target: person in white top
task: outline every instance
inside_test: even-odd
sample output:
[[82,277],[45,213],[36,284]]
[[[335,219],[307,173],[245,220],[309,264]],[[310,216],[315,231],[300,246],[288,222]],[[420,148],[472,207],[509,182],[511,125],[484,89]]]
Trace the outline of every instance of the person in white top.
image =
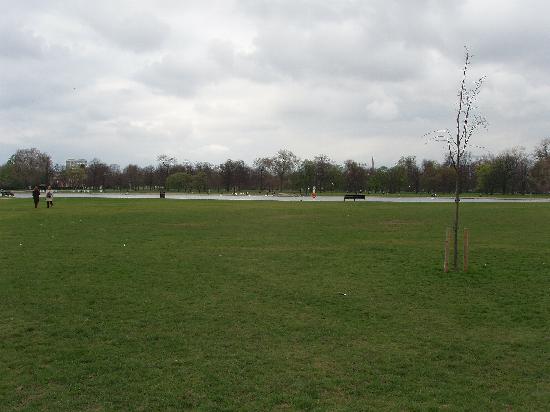
[[48,186],[46,193],[46,198],[47,208],[53,207],[53,191],[51,187],[52,186]]

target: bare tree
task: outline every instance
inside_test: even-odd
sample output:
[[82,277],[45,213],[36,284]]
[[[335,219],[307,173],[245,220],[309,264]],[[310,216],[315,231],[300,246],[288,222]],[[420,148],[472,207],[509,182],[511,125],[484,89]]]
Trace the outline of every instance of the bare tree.
[[166,179],[170,173],[170,169],[175,166],[177,162],[176,158],[165,154],[157,155],[157,162],[159,163],[158,168],[160,179],[160,183],[163,187]]
[[139,166],[134,164],[130,164],[123,169],[123,177],[125,180],[125,186],[128,187],[128,190],[139,190],[139,186],[141,182],[140,175],[141,175]]
[[456,127],[455,131],[448,129],[441,129],[427,134],[433,136],[435,141],[445,143],[447,148],[452,167],[455,172],[455,212],[453,229],[454,233],[454,243],[453,266],[456,271],[458,265],[458,240],[459,218],[459,208],[461,189],[461,182],[463,167],[463,159],[470,142],[472,136],[478,129],[487,127],[487,122],[485,118],[475,112],[476,109],[475,104],[485,79],[485,77],[480,77],[470,89],[467,85],[467,77],[470,64],[471,54],[466,47],[465,54],[465,61],[462,73],[462,78],[458,95],[458,103],[456,119]]
[[281,149],[272,159],[271,168],[274,174],[278,176],[279,180],[279,190],[282,191],[285,179],[290,173],[294,171],[299,163],[299,159],[294,153],[289,150]]
[[94,158],[90,163],[87,168],[87,185],[95,190],[101,187],[105,186],[106,179],[109,169],[108,165],[102,162],[98,159]]
[[272,165],[272,159],[264,157],[262,158],[256,158],[253,163],[253,166],[258,178],[258,188],[261,192],[264,188],[265,180],[266,175],[268,174],[270,169]]
[[538,160],[545,160],[550,158],[550,138],[544,138],[537,146],[534,151],[534,155],[537,161]]
[[46,185],[50,183],[50,179],[52,175],[52,162],[49,155],[40,151],[34,147],[30,149],[18,149],[15,154],[10,157],[7,164],[9,168],[13,171],[13,175],[14,181],[11,185],[15,187],[28,187],[40,184]]
[[530,173],[535,189],[540,193],[550,193],[550,137],[542,140],[535,150],[534,154],[535,162]]

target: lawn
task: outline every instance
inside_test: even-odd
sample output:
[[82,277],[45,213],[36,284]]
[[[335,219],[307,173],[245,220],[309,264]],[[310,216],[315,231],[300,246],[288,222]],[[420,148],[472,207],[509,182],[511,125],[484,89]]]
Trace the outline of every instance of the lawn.
[[550,403],[550,213],[549,204],[462,204],[462,219],[471,232],[470,272],[443,273],[443,239],[452,218],[453,204],[293,202],[57,199],[54,209],[33,208],[31,199],[0,199],[0,410],[32,411],[273,410],[548,410]]

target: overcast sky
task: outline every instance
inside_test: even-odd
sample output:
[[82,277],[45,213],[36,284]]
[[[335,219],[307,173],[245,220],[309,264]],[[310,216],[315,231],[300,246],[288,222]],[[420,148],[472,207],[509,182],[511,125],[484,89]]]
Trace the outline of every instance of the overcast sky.
[[523,145],[530,152],[541,139],[550,135],[550,2],[531,0],[468,1],[418,0],[239,0],[81,0],[0,0],[0,164],[19,148],[37,148],[50,154],[55,162],[63,163],[67,158],[98,158],[108,163],[154,165],[157,155],[166,153],[180,160],[220,162],[228,158],[250,161],[257,157],[270,156],[283,147],[305,159],[324,153],[339,163],[347,159],[391,165],[403,155],[442,160],[443,147],[436,143],[425,144],[424,132],[453,127],[465,44],[472,51],[471,81],[484,74],[488,77],[479,98],[479,111],[488,119],[490,129],[475,136],[475,143],[486,148],[473,150],[478,155]]

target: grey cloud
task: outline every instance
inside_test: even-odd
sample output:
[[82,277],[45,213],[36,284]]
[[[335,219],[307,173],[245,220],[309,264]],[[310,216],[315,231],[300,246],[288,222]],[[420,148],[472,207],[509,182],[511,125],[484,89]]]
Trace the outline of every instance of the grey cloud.
[[170,29],[168,25],[154,16],[143,13],[136,13],[134,14],[119,16],[116,14],[101,15],[89,20],[90,24],[99,34],[120,47],[126,49],[136,52],[145,52],[159,49],[170,34]]
[[47,47],[43,39],[28,29],[9,21],[4,18],[0,22],[0,52],[1,57],[14,59],[15,58],[41,58],[44,53],[44,49]]
[[[45,0],[36,14],[46,19],[56,15],[62,22],[80,29],[87,28],[91,31],[87,39],[86,46],[94,46],[105,47],[114,46],[120,49],[140,53],[154,51],[161,48],[170,35],[171,29],[169,24],[155,14],[155,4],[148,1],[119,0],[115,2],[107,0],[96,0],[92,2],[81,0],[74,0],[70,2],[49,1]],[[95,37],[91,34],[95,32]]]
[[136,75],[136,79],[151,87],[171,95],[177,95],[188,98],[194,96],[204,87],[217,84],[225,79],[233,77],[241,77],[245,71],[236,68],[237,60],[242,60],[236,53],[233,45],[229,42],[217,39],[207,42],[202,53],[196,54],[179,55],[171,54],[166,55],[160,60],[149,65]]
[[328,77],[353,77],[365,79],[372,81],[402,81],[409,78],[418,76],[422,71],[425,64],[419,56],[417,51],[404,47],[399,42],[387,43],[382,47],[375,48],[371,46],[367,36],[359,26],[351,30],[334,26],[328,29],[324,28],[315,33],[286,30],[282,30],[275,28],[269,31],[264,31],[256,40],[257,52],[252,56],[261,68],[266,67],[278,73],[281,77],[310,78],[317,76]]
[[363,12],[365,8],[365,2],[353,1],[327,1],[321,2],[314,0],[281,0],[277,1],[263,0],[242,0],[238,2],[240,10],[255,17],[264,20],[277,20],[286,24],[290,24],[302,27],[306,27],[312,24],[317,24],[329,21],[339,20],[343,20]]
[[203,87],[213,84],[223,76],[223,72],[218,62],[210,59],[201,59],[181,58],[171,55],[164,57],[161,61],[152,64],[137,75],[136,79],[153,88],[163,93],[171,95],[177,95],[188,98],[194,96]]
[[474,52],[472,75],[488,75],[487,82],[480,96],[479,106],[490,122],[489,132],[479,136],[479,144],[498,151],[505,144],[532,146],[548,132],[550,54],[546,51],[550,36],[547,24],[548,5],[540,0],[498,2],[494,0],[444,2],[433,0],[269,0],[199,1],[154,0],[86,1],[31,0],[23,2],[7,2],[0,29],[0,163],[18,146],[37,146],[55,156],[94,156],[121,163],[154,161],[154,154],[163,150],[185,159],[187,152],[206,157],[195,160],[221,161],[224,155],[249,160],[258,155],[269,155],[281,147],[289,147],[302,156],[312,155],[320,145],[334,159],[374,154],[376,161],[394,161],[408,149],[420,156],[440,157],[441,147],[423,145],[422,135],[429,130],[451,126],[465,43]]

